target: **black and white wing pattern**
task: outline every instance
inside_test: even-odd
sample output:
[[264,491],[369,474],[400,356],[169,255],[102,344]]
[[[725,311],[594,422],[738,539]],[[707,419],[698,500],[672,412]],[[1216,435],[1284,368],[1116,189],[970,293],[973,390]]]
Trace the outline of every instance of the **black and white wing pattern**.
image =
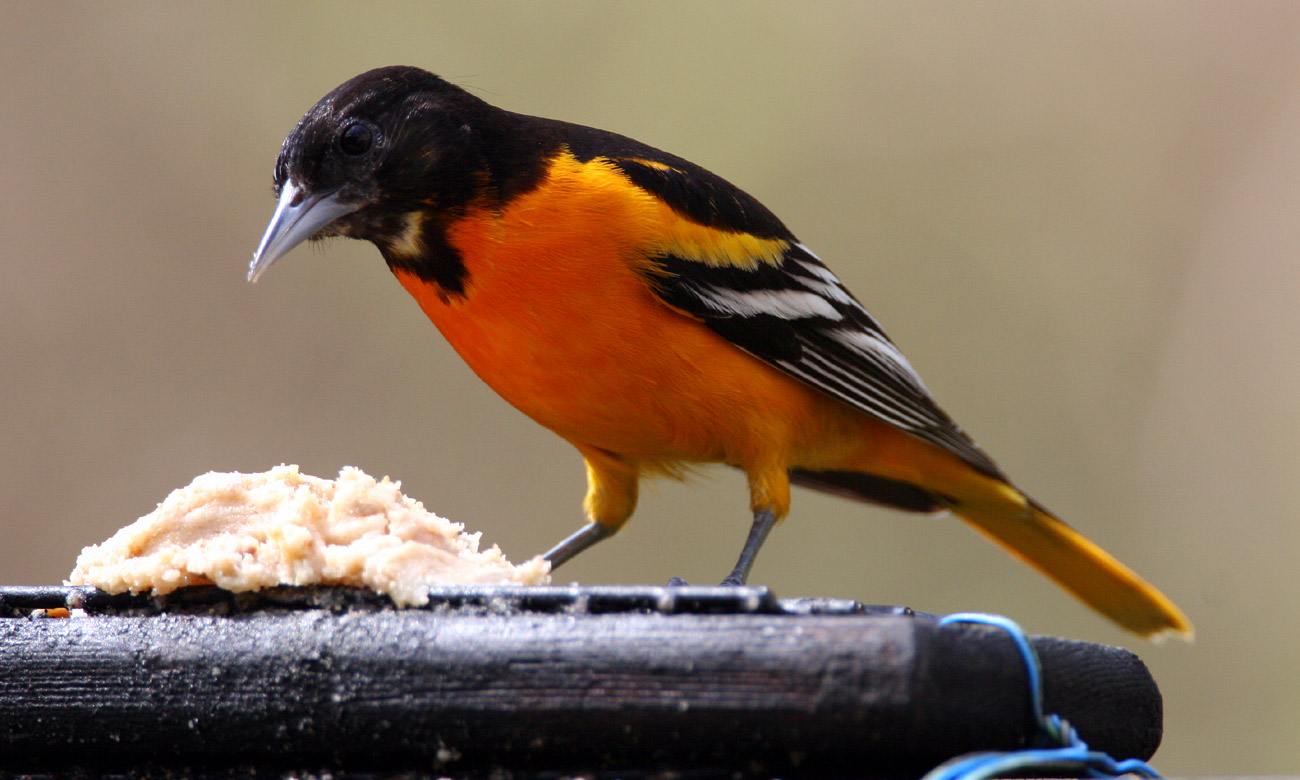
[[911,365],[878,324],[835,275],[804,245],[791,241],[777,262],[760,261],[748,267],[704,263],[667,254],[657,260],[665,275],[653,281],[664,302],[701,318],[708,327],[763,361],[845,403],[960,456],[983,473],[1002,478],[999,468],[936,403]]

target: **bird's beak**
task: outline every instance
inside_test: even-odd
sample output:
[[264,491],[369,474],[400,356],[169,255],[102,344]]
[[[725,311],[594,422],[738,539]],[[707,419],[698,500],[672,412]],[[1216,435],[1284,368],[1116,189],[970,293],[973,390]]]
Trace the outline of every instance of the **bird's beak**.
[[278,259],[336,219],[357,209],[360,205],[340,201],[336,192],[329,192],[321,194],[306,194],[291,181],[286,181],[283,185],[275,211],[250,264],[248,275],[248,282],[254,282]]

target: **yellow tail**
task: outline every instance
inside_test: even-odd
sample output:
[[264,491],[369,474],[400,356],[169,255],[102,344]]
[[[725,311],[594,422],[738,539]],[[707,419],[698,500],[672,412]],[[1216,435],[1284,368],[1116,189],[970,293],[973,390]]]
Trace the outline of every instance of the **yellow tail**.
[[1124,628],[1146,638],[1161,639],[1165,634],[1174,633],[1185,639],[1192,639],[1193,627],[1183,612],[1158,590],[1097,545],[1016,491],[1018,505],[1012,512],[1006,503],[972,505],[962,502],[952,507],[952,511],[1016,555],[1048,576],[1089,605]]

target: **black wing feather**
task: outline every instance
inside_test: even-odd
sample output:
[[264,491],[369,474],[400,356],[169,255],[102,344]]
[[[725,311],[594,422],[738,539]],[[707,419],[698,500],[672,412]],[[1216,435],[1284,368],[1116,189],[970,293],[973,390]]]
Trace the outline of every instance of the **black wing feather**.
[[[1003,479],[1000,469],[933,399],[918,376],[879,325],[826,267],[800,244],[792,244],[778,266],[768,265],[757,271],[716,267],[668,256],[660,260],[668,274],[653,281],[664,301],[702,318],[707,326],[756,357],[841,401],[956,454],[979,471]],[[795,317],[772,313],[721,312],[709,302],[721,295],[751,292],[816,294],[828,305],[834,316],[813,313]]]

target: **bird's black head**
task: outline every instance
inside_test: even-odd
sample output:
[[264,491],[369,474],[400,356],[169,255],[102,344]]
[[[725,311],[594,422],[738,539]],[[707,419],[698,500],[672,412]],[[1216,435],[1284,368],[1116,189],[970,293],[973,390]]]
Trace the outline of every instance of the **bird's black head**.
[[419,68],[396,66],[372,70],[347,81],[325,96],[302,118],[283,143],[275,168],[274,185],[280,201],[250,267],[249,278],[254,281],[266,268],[300,242],[339,234],[372,241],[384,248],[405,235],[413,212],[452,214],[480,196],[487,180],[481,128],[499,129],[506,115],[456,86]]

